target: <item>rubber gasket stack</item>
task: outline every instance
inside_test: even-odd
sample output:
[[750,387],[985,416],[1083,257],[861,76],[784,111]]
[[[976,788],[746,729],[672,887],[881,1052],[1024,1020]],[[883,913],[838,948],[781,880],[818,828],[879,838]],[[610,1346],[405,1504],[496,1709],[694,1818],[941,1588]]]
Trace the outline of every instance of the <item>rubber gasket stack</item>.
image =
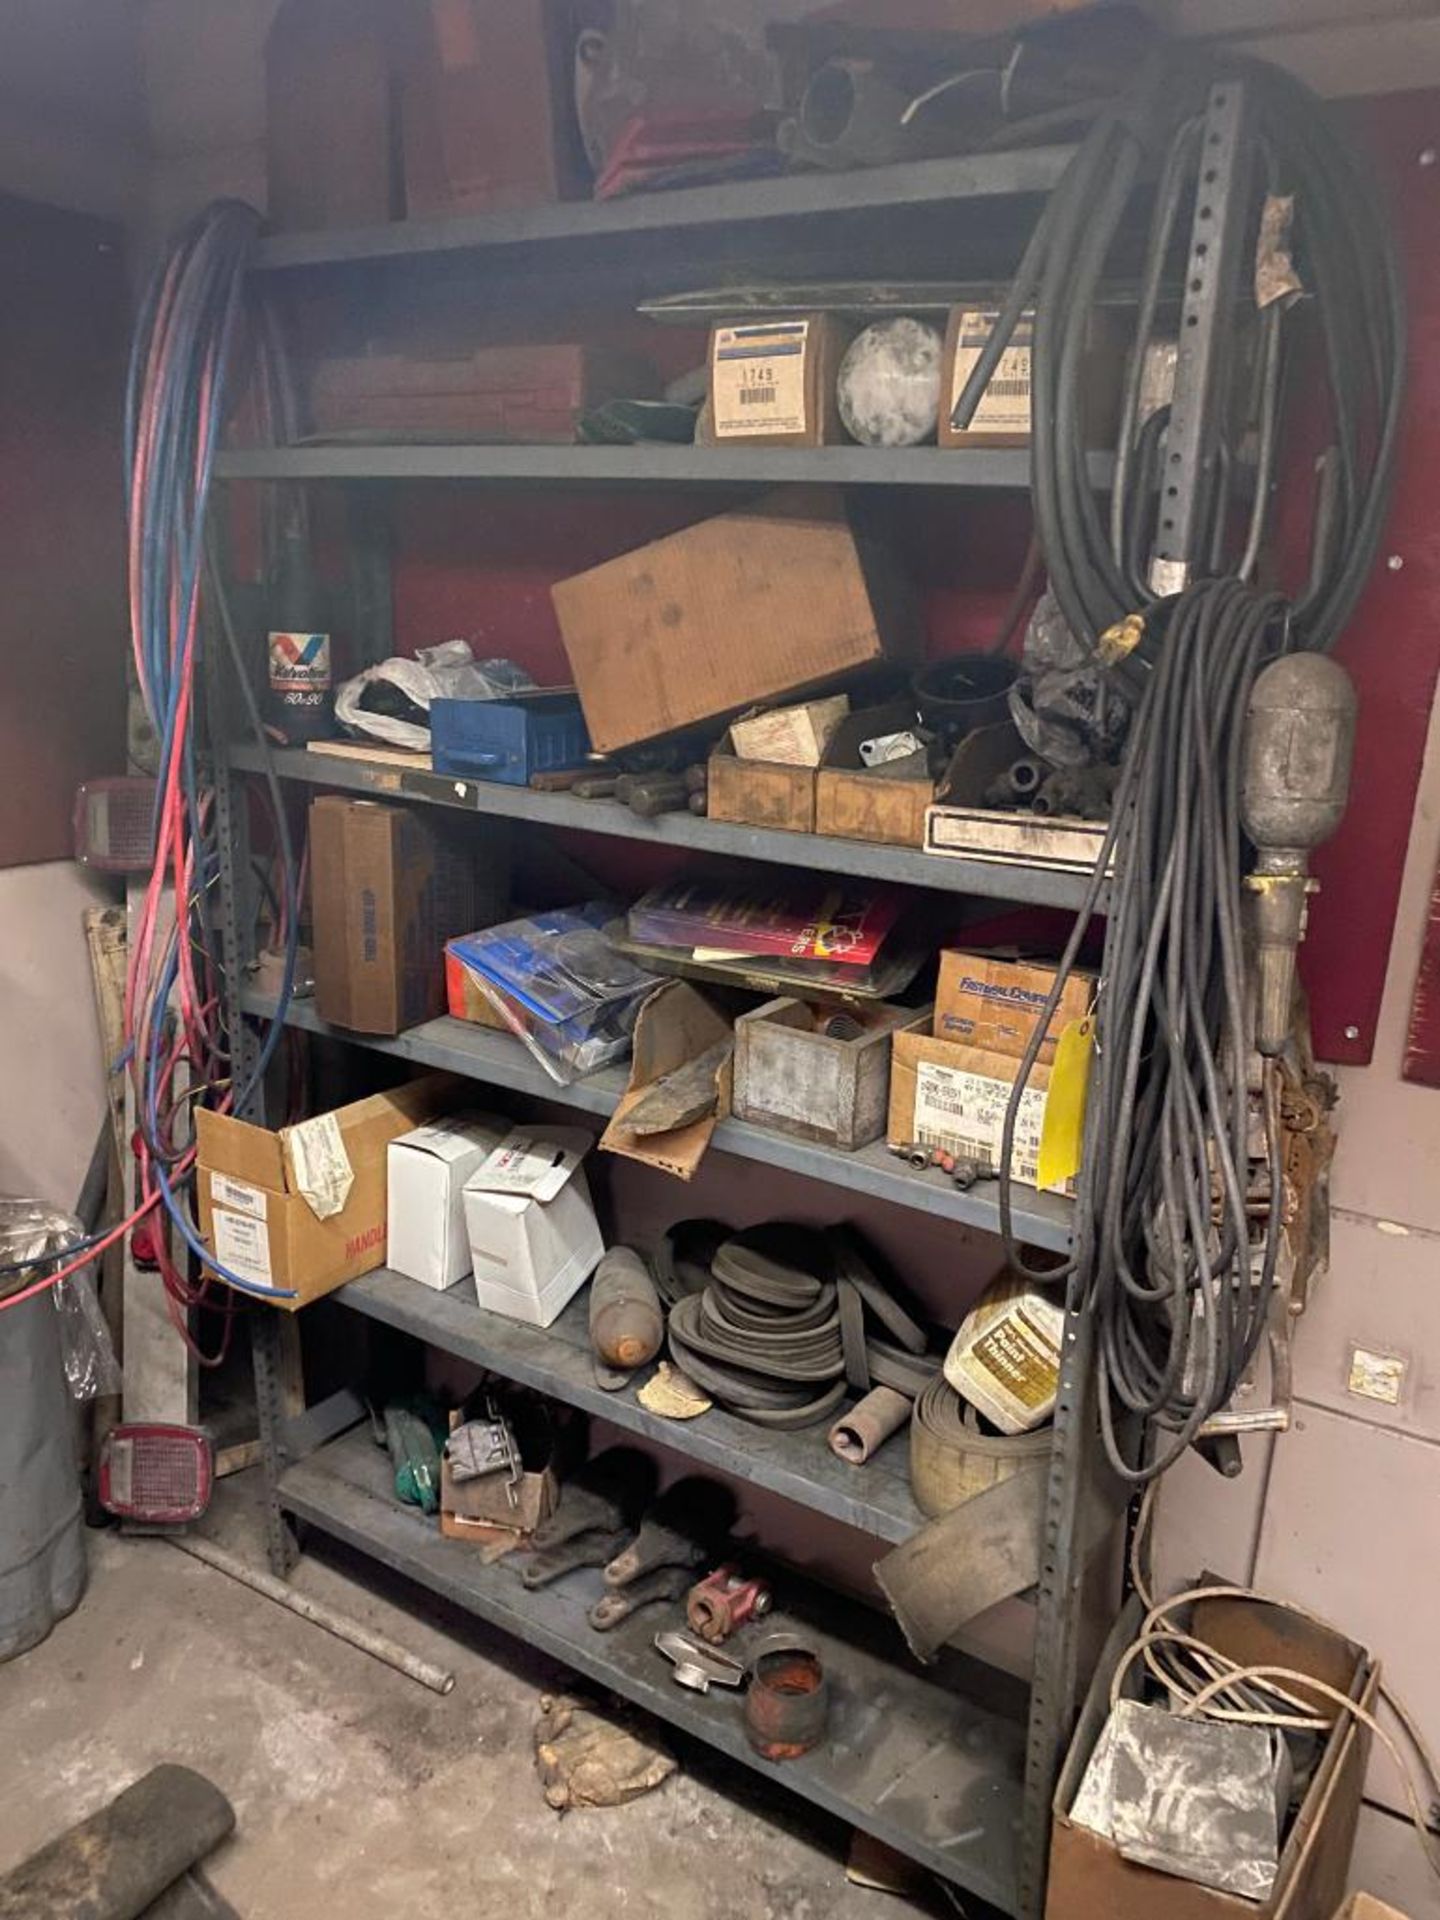
[[[927,1334],[876,1277],[852,1239],[796,1227],[778,1225],[748,1229],[716,1246],[703,1287],[683,1294],[671,1307],[667,1339],[675,1362],[720,1405],[756,1424],[779,1430],[799,1429],[829,1420],[851,1389],[863,1393],[878,1383],[917,1393],[934,1372],[934,1360],[924,1361]],[[873,1332],[866,1315],[884,1329],[884,1335]]]

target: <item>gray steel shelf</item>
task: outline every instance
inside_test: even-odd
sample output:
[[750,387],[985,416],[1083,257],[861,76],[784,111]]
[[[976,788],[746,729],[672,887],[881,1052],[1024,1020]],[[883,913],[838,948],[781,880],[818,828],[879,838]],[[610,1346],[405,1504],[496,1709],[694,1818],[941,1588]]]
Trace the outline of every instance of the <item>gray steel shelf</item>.
[[547,1330],[480,1309],[469,1280],[441,1293],[383,1268],[346,1285],[331,1296],[338,1303],[448,1353],[599,1417],[747,1484],[763,1487],[886,1542],[899,1543],[925,1523],[908,1487],[908,1437],[898,1434],[860,1470],[836,1458],[825,1443],[828,1422],[796,1433],[774,1432],[715,1408],[696,1420],[679,1422],[655,1416],[638,1403],[634,1385],[613,1393],[596,1386],[588,1334],[588,1293],[583,1291]]
[[584,201],[400,222],[360,229],[272,235],[260,244],[254,265],[264,272],[432,257],[518,246],[558,247],[679,231],[694,233],[738,224],[753,229],[778,223],[891,212],[911,208],[1046,194],[1057,184],[1074,150],[1067,144],[908,163],[845,173],[798,174],[635,195],[605,202]]
[[[1071,909],[1080,906],[1088,882],[1084,875],[925,853],[921,849],[728,824],[679,812],[646,821],[615,801],[585,800],[496,783],[456,778],[380,760],[369,761],[300,749],[275,750],[275,770],[282,777],[338,789],[452,807],[465,811],[720,855],[1032,905]],[[229,766],[248,773],[263,772],[266,760],[257,746],[231,747]]]
[[[516,1038],[447,1016],[422,1024],[391,1038],[360,1034],[324,1023],[309,1000],[293,1000],[287,1014],[289,1025],[429,1068],[442,1070],[609,1118],[626,1083],[623,1071],[608,1068],[567,1086],[557,1085]],[[731,1118],[717,1126],[713,1145],[718,1150],[994,1234],[999,1228],[998,1187],[986,1181],[965,1192],[934,1170],[915,1172],[889,1153],[882,1141],[850,1154],[803,1141]],[[1071,1241],[1072,1204],[1064,1197],[1017,1186],[1013,1190],[1013,1222],[1016,1235],[1033,1245],[1064,1252]],[[243,1010],[257,1017],[274,1018],[274,1001],[249,990],[242,995]]]
[[[639,486],[765,486],[791,483],[1022,490],[1029,487],[1030,460],[1027,448],[875,448],[840,446],[814,448],[706,447],[647,444],[633,446],[457,444],[412,442],[340,443],[228,450],[216,456],[215,478],[234,481],[458,481],[565,485],[624,484]],[[1090,458],[1091,480],[1098,486],[1108,485],[1114,461],[1099,453]]]
[[[597,1571],[579,1572],[532,1594],[504,1561],[486,1567],[470,1546],[443,1538],[434,1523],[395,1501],[386,1457],[363,1432],[344,1436],[281,1475],[277,1498],[288,1512],[427,1588],[853,1825],[866,1830],[948,1880],[1012,1913],[1016,1911],[1023,1733],[1017,1722],[974,1701],[959,1689],[984,1685],[966,1663],[918,1671],[892,1628],[852,1603],[787,1577],[775,1624],[798,1623],[819,1652],[833,1688],[828,1737],[809,1755],[779,1764],[764,1761],[747,1745],[739,1700],[720,1691],[704,1696],[675,1687],[652,1643],[657,1629],[676,1622],[676,1610],[646,1609],[607,1634],[589,1628],[585,1611],[602,1589]],[[742,1654],[751,1629],[734,1643]]]

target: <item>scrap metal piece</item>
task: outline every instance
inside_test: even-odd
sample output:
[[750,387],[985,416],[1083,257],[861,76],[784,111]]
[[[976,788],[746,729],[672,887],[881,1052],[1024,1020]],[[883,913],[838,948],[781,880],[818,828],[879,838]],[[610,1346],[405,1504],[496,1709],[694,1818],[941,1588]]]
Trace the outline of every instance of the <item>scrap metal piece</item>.
[[641,1523],[632,1543],[605,1566],[603,1577],[607,1587],[621,1588],[660,1567],[694,1569],[714,1560],[734,1521],[736,1509],[734,1492],[724,1484],[698,1476],[689,1476],[672,1484]]
[[734,1049],[733,1033],[674,1070],[651,1083],[624,1115],[623,1124],[626,1130],[642,1136],[662,1134],[705,1118],[715,1112],[719,1101],[718,1077]]
[[687,1570],[703,1565],[708,1555],[704,1544],[681,1531],[657,1521],[647,1519],[629,1544],[605,1565],[603,1575],[606,1587],[623,1588],[660,1568]]
[[675,1629],[656,1634],[653,1645],[674,1667],[672,1678],[676,1684],[701,1693],[707,1693],[712,1685],[738,1689],[744,1685],[749,1671],[745,1664],[711,1647],[697,1642]]
[[234,1831],[235,1815],[231,1803],[211,1781],[187,1767],[165,1763],[150,1770],[87,1819],[75,1824],[0,1879],[0,1920],[124,1920],[141,1913],[178,1878]]
[[599,1369],[627,1376],[656,1357],[664,1338],[664,1317],[655,1285],[644,1258],[632,1248],[617,1246],[605,1252],[592,1280],[589,1298],[589,1334],[602,1386],[611,1384]]
[[829,1714],[829,1684],[818,1652],[793,1632],[783,1631],[768,1635],[752,1655],[750,1686],[745,1699],[745,1729],[752,1748],[763,1757],[775,1761],[799,1757],[813,1748],[824,1736]]
[[537,1549],[546,1549],[587,1531],[597,1530],[613,1532],[627,1527],[644,1507],[655,1486],[655,1464],[633,1447],[614,1447],[587,1462],[572,1479],[565,1481],[556,1511],[536,1527],[532,1541]]
[[533,1554],[526,1562],[521,1573],[522,1584],[529,1590],[536,1590],[579,1568],[603,1566],[631,1537],[627,1528],[611,1532],[599,1531],[587,1532]]
[[864,1465],[884,1442],[912,1418],[912,1399],[889,1386],[876,1386],[833,1424],[827,1437],[829,1447],[838,1457],[855,1466]]
[[586,1617],[595,1631],[609,1631],[646,1606],[676,1601],[684,1595],[690,1583],[688,1569],[677,1566],[661,1566],[618,1589],[606,1593],[591,1606]]
[[771,1590],[763,1581],[742,1576],[732,1565],[722,1565],[691,1587],[686,1598],[686,1617],[691,1628],[712,1645],[723,1642],[748,1621],[765,1617],[772,1604]]

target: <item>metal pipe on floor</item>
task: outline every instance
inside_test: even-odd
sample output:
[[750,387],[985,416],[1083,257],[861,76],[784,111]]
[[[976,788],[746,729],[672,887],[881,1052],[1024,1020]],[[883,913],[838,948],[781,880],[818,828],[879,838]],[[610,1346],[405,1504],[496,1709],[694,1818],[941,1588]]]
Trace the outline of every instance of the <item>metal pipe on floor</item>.
[[441,1696],[451,1692],[455,1684],[455,1673],[415,1656],[389,1637],[374,1631],[320,1601],[314,1599],[202,1537],[191,1535],[170,1535],[170,1544],[385,1664]]

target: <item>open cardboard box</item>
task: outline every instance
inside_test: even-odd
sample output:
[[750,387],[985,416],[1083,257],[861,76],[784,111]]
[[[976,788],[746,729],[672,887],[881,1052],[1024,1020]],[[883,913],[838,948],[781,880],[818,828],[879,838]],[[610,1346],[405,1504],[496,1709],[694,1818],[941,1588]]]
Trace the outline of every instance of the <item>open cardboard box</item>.
[[[1111,1679],[1118,1659],[1139,1631],[1143,1609],[1133,1597],[1108,1641],[1063,1767],[1054,1800],[1046,1920],[1234,1920],[1332,1920],[1344,1895],[1370,1745],[1370,1733],[1349,1715],[1340,1715],[1328,1737],[1303,1802],[1283,1843],[1277,1876],[1269,1899],[1259,1903],[1170,1875],[1125,1859],[1111,1841],[1072,1822],[1070,1813],[1095,1744],[1108,1716]],[[1379,1669],[1362,1647],[1281,1607],[1246,1599],[1216,1599],[1195,1604],[1193,1628],[1196,1635],[1240,1663],[1282,1665],[1327,1682],[1373,1712],[1379,1681]],[[1137,1660],[1128,1671],[1123,1693],[1138,1698],[1142,1668]]]
[[294,1292],[275,1304],[292,1311],[385,1263],[387,1248],[387,1151],[390,1142],[459,1100],[461,1083],[452,1076],[433,1074],[276,1131],[202,1108],[197,1112],[199,1225],[201,1234],[223,1264],[243,1279]]
[[699,1166],[719,1121],[730,1113],[733,1060],[727,1057],[717,1074],[717,1102],[714,1114],[662,1134],[638,1135],[625,1125],[625,1116],[654,1083],[733,1035],[732,1021],[692,985],[674,979],[657,988],[644,1002],[635,1025],[630,1080],[599,1143],[602,1148],[689,1181]]

